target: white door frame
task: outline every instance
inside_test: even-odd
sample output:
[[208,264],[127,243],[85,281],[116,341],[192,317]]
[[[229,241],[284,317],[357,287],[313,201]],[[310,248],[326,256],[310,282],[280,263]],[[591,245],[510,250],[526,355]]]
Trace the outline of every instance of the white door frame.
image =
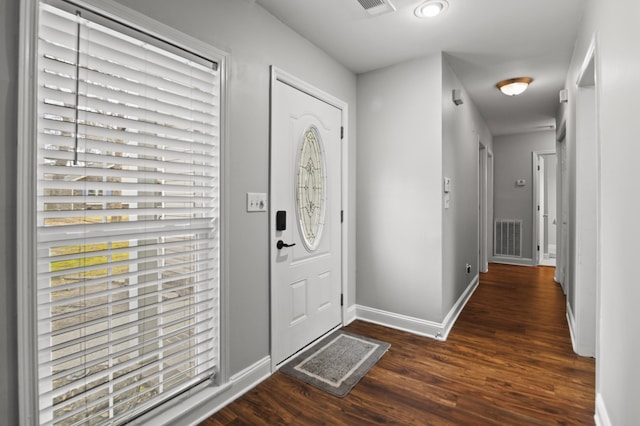
[[567,281],[568,249],[568,237],[566,228],[568,225],[567,213],[568,205],[567,181],[568,177],[567,175],[566,122],[566,118],[562,117],[556,139],[557,166],[556,177],[556,201],[557,211],[556,215],[558,224],[557,231],[557,239],[556,266],[554,278],[555,282],[560,283],[564,294],[567,294]]
[[479,272],[485,273],[488,272],[488,242],[489,238],[488,233],[488,209],[489,199],[488,195],[489,191],[488,185],[489,183],[488,172],[489,152],[487,147],[480,141],[478,143],[478,152],[479,156],[478,161],[479,168],[478,169],[479,174],[478,203],[479,214],[478,216],[479,230],[478,228],[479,236],[478,240],[479,242],[479,258],[478,262]]
[[576,265],[573,284],[575,305],[572,319],[568,314],[575,352],[583,356],[599,356],[599,311],[601,276],[601,259],[600,246],[601,234],[600,149],[598,103],[597,39],[594,34],[576,82],[575,110],[576,124],[575,128],[576,172],[576,214],[575,235],[569,236],[575,242],[576,252],[571,255]]
[[[542,168],[539,169],[541,162],[540,157],[544,155],[556,154],[556,150],[541,150],[532,152],[533,170],[534,174],[533,183],[533,219],[533,236],[532,240],[533,266],[536,266],[540,264],[542,259],[542,254],[544,251],[544,240],[540,237],[544,229],[540,229],[544,213],[544,205],[543,200],[541,200],[540,188],[544,185],[544,174]],[[538,250],[538,245],[541,248]]]
[[[341,111],[342,128],[341,165],[341,206],[343,218],[341,229],[341,261],[342,325],[347,324],[348,310],[350,304],[348,288],[349,242],[349,183],[348,179],[349,175],[348,142],[348,104],[341,100],[290,74],[274,66],[271,66],[270,91],[271,89],[270,108],[273,108],[273,95],[275,84],[279,81],[335,107]],[[270,297],[271,301],[270,322],[271,335],[270,340],[270,354],[273,353],[274,339],[278,337],[273,318],[273,313],[276,308],[273,303],[274,299],[273,271],[271,267],[271,260],[269,260],[270,274]],[[278,369],[273,357],[271,363],[272,373]],[[270,128],[270,144],[274,143],[273,128]],[[269,259],[272,255],[273,245],[269,243]],[[273,223],[269,223],[269,232],[276,225]],[[270,183],[270,196],[274,193]],[[270,158],[270,169],[274,158]],[[273,208],[270,199],[269,210]],[[270,211],[270,218],[274,216]]]

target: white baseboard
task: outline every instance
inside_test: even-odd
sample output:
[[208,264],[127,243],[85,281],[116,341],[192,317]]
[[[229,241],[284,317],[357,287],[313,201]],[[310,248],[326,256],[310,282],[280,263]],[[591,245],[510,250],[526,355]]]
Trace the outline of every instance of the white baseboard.
[[439,340],[444,340],[443,335],[444,328],[442,324],[404,315],[365,306],[356,305],[356,319],[372,323],[422,336],[433,338]]
[[430,321],[360,305],[356,305],[356,318],[363,321],[369,322],[423,336],[432,338],[441,341],[445,341],[454,324],[462,310],[478,285],[480,276],[476,275],[465,291],[459,298],[455,304],[441,323]]
[[575,328],[576,326],[575,322],[575,318],[570,305],[567,300],[566,307],[566,316],[569,330],[573,349],[576,354],[578,354],[576,337],[575,332],[576,332]]
[[476,275],[456,302],[447,315],[443,321],[444,329],[443,337],[445,341],[448,336],[455,323],[455,322],[470,298],[477,287],[479,283],[479,275]]
[[512,265],[523,266],[535,266],[535,260],[530,258],[523,258],[501,257],[492,257],[490,260],[491,263],[495,263]]
[[594,417],[595,422],[596,426],[612,426],[612,423],[608,415],[605,403],[600,393],[596,394],[596,409]]
[[355,304],[347,308],[344,320],[344,326],[348,325],[357,319],[356,309],[356,305]]
[[131,424],[136,425],[177,425],[182,426],[197,425],[266,379],[271,375],[271,358],[268,356],[255,363],[244,370],[232,376],[227,384],[220,386],[209,386],[188,392],[184,397],[175,398],[179,400],[168,408],[161,411],[153,411],[148,414],[137,419]]
[[567,301],[567,308],[566,306],[567,313],[566,315],[571,338],[573,350],[577,354],[584,357],[595,357],[594,348],[589,346],[584,343],[584,337],[581,342],[579,339],[579,331],[577,322],[574,314],[569,303]]

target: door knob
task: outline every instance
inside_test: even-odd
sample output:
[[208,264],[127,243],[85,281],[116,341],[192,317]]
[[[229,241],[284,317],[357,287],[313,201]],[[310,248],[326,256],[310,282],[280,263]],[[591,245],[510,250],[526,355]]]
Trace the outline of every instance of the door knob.
[[289,244],[284,243],[282,240],[278,240],[276,246],[278,250],[279,250],[285,247],[291,247],[296,245],[295,243]]

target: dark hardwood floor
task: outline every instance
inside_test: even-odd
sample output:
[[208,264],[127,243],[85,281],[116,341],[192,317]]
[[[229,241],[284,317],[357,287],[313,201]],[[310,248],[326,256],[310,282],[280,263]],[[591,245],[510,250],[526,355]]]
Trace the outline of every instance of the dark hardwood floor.
[[337,398],[280,373],[275,374],[242,397],[203,422],[201,426],[226,425],[354,425],[377,424],[426,425],[548,425],[552,424],[593,425],[595,377],[595,360],[574,355],[565,316],[565,298],[559,286],[553,282],[553,268],[543,267],[534,268],[491,264],[489,274],[481,274],[480,284],[457,321],[445,343],[368,323],[357,321],[346,327],[348,331],[390,342],[391,348],[344,399]]

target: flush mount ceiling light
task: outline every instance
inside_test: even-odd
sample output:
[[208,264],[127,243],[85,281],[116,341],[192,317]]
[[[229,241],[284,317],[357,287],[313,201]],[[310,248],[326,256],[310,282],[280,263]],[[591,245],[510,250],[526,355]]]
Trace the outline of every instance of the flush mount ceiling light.
[[422,18],[427,18],[434,17],[442,13],[449,7],[449,3],[445,0],[428,0],[423,3],[416,8],[414,12],[417,17]]
[[522,77],[518,78],[514,78],[501,81],[495,85],[504,95],[510,96],[514,96],[518,95],[522,93],[526,90],[528,86],[533,80],[532,78],[528,77]]

